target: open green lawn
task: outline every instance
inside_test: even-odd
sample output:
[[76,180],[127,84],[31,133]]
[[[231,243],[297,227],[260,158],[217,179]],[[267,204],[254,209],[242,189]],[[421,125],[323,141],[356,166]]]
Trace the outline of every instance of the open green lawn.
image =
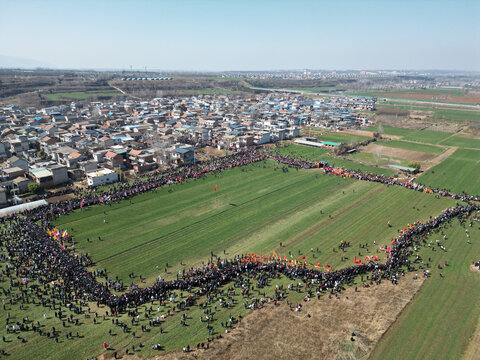
[[[218,176],[176,185],[170,193],[167,188],[138,196],[129,201],[88,208],[60,218],[56,222],[59,228],[68,230],[75,236],[77,249],[90,253],[98,268],[107,268],[109,277],[123,279],[125,283],[138,282],[141,274],[150,284],[159,274],[167,278],[174,278],[178,269],[187,269],[209,259],[211,251],[222,257],[247,252],[270,254],[274,251],[278,254],[289,256],[289,251],[298,256],[305,255],[309,263],[327,262],[336,269],[353,263],[353,257],[358,254],[358,244],[376,241],[380,245],[385,244],[406,224],[416,220],[424,221],[455,202],[450,198],[440,198],[402,188],[324,175],[321,170],[295,170],[291,168],[286,173],[274,167],[274,161],[266,162],[227,171]],[[140,325],[148,325],[143,305],[139,310],[142,320],[134,328],[136,338],[111,324],[111,318],[97,318],[97,325],[93,324],[93,316],[72,315],[81,322],[79,326],[67,323],[66,329],[52,311],[30,303],[27,310],[19,310],[17,305],[7,305],[7,310],[16,322],[26,315],[32,321],[39,321],[47,332],[53,325],[61,332],[60,343],[30,332],[21,334],[28,341],[23,344],[12,334],[6,335],[7,342],[0,346],[10,354],[10,359],[58,359],[90,357],[104,353],[101,343],[105,341],[123,354],[125,348],[134,344],[139,355],[151,357],[158,353],[151,349],[151,343],[161,343],[167,351],[189,344],[193,345],[206,339],[207,331],[198,318],[205,315],[196,305],[188,310],[187,327],[181,326],[178,312],[161,323],[166,334],[161,334],[156,327],[147,332],[141,331]],[[246,300],[237,295],[231,309],[212,309],[219,301],[212,302],[207,306],[215,312],[213,326],[215,334],[223,332],[219,322],[225,322],[229,315],[243,315],[247,312],[241,303]],[[343,263],[338,252],[332,252],[332,248],[337,248],[341,240],[348,241],[353,245],[344,254],[350,259]],[[265,293],[272,294],[275,284],[286,285],[291,281],[283,278],[270,281]],[[158,302],[151,304],[154,317],[174,308],[168,302],[157,314]],[[79,332],[80,338],[65,339],[65,331]],[[288,296],[295,302],[305,295],[292,292]],[[105,309],[97,310],[95,304],[89,304],[93,311],[103,313]],[[130,319],[123,315],[119,319],[130,324]],[[177,298],[188,296],[185,292],[176,294]],[[1,327],[0,334],[5,336],[5,328]],[[6,289],[9,285],[4,281],[1,286]],[[168,275],[163,270],[168,262]],[[386,225],[389,220],[393,223],[391,228]],[[127,277],[133,271],[134,279]],[[114,335],[107,334],[111,328]],[[45,312],[48,320],[42,319]],[[145,348],[139,348],[140,341]]]
[[349,143],[361,142],[362,141],[371,139],[371,136],[352,134],[335,132],[331,132],[317,137],[319,140],[336,142]]
[[439,188],[446,188],[458,192],[465,191],[471,194],[480,194],[480,183],[479,179],[480,169],[480,150],[457,149],[452,155],[436,166],[430,169],[418,178],[418,182],[431,186]]
[[395,174],[396,172],[391,169],[380,168],[373,166],[363,165],[347,159],[343,159],[329,155],[328,154],[329,150],[323,149],[300,145],[293,144],[288,146],[275,149],[281,154],[291,156],[296,156],[296,157],[311,161],[327,161],[331,165],[351,169],[371,172],[388,176]]
[[443,145],[470,148],[480,149],[480,139],[478,138],[471,138],[460,136],[452,136],[443,141],[438,144]]
[[388,141],[382,141],[375,143],[378,145],[409,150],[421,152],[434,154],[438,154],[445,150],[440,147],[431,145],[430,145],[411,142],[405,141],[393,140]]
[[[368,360],[409,359],[433,359],[440,360],[461,359],[462,354],[475,330],[480,314],[480,274],[472,272],[469,267],[472,262],[478,260],[480,252],[480,239],[479,222],[474,222],[474,227],[467,227],[471,236],[471,244],[467,244],[465,232],[456,219],[453,227],[446,230],[447,239],[444,243],[447,253],[437,249],[433,251],[427,247],[422,249],[419,253],[425,261],[430,257],[432,258],[432,277],[426,280],[419,291],[403,311],[400,316],[384,335],[374,349]],[[440,235],[433,234],[430,239],[443,239]],[[448,261],[448,266],[444,266],[444,260]],[[444,269],[437,269],[439,263]],[[440,272],[446,277],[441,279]]]

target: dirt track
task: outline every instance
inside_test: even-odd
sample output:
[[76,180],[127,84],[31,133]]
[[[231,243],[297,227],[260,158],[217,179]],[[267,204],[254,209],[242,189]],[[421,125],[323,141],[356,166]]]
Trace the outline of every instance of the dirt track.
[[[366,356],[376,343],[397,317],[418,290],[423,282],[423,279],[411,280],[411,274],[406,278],[402,278],[399,285],[395,286],[388,282],[367,289],[363,288],[356,292],[351,287],[337,298],[325,296],[319,300],[313,299],[309,302],[303,302],[303,311],[294,313],[284,302],[276,307],[272,304],[245,317],[239,325],[221,339],[212,343],[209,350],[192,351],[191,353],[174,352],[157,357],[157,359],[193,359],[192,355],[199,359],[210,359],[214,358],[231,360],[248,358],[253,359],[336,359]],[[351,341],[353,331],[355,341]]]
[[439,164],[453,154],[457,148],[455,147],[449,147],[443,152],[439,154],[438,155],[422,164],[422,169],[424,172],[429,169]]

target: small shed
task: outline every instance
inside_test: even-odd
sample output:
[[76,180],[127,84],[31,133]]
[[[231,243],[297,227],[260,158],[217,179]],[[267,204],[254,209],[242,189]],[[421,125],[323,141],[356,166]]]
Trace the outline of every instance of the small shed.
[[400,170],[405,172],[414,174],[418,172],[419,170],[416,168],[410,167],[394,164],[389,164],[388,167],[389,167],[396,170]]

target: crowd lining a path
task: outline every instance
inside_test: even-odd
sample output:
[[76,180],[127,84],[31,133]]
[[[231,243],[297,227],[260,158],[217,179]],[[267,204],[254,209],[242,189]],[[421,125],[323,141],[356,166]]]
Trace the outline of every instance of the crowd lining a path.
[[[312,162],[267,152],[257,149],[250,149],[208,162],[167,172],[158,172],[130,183],[121,183],[99,193],[91,190],[72,199],[50,204],[31,210],[1,218],[3,233],[0,245],[6,249],[6,255],[2,255],[7,265],[4,275],[8,277],[35,280],[60,298],[64,305],[82,301],[86,303],[92,301],[108,306],[112,315],[128,312],[152,301],[167,301],[174,291],[185,291],[190,295],[177,305],[180,310],[191,306],[201,297],[208,297],[219,292],[224,285],[232,282],[241,285],[244,279],[256,279],[257,284],[264,284],[270,279],[282,275],[292,280],[301,280],[306,284],[315,284],[318,293],[339,291],[359,275],[370,274],[369,281],[376,282],[387,280],[396,283],[403,267],[412,268],[408,247],[419,245],[433,232],[437,230],[456,217],[462,222],[471,214],[480,210],[479,197],[445,190],[426,187],[412,182],[401,182],[391,177],[334,167],[323,164],[324,175],[354,178],[360,180],[400,186],[417,191],[421,191],[464,201],[466,205],[459,205],[446,209],[439,215],[424,223],[416,222],[394,239],[388,248],[388,259],[385,264],[373,261],[332,271],[321,271],[302,264],[292,264],[286,261],[273,258],[258,260],[246,255],[236,255],[233,259],[212,260],[202,267],[186,271],[174,281],[156,281],[153,286],[143,288],[137,287],[120,295],[115,295],[113,281],[100,282],[101,272],[87,270],[92,263],[88,256],[74,251],[69,246],[64,247],[46,232],[52,227],[51,221],[84,207],[126,200],[136,195],[192,179],[196,179],[232,168],[270,159],[289,166],[300,168],[322,168],[318,162]],[[45,307],[49,300],[39,294],[38,298]],[[277,292],[275,300],[281,300],[282,294]]]

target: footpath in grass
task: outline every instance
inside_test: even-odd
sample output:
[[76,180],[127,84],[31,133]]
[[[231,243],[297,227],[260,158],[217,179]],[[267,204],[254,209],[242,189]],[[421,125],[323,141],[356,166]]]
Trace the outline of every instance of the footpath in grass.
[[449,189],[455,192],[460,192],[465,191],[470,194],[480,194],[480,150],[458,149],[449,157],[439,164],[430,169],[417,179],[418,182],[432,187]]
[[[471,244],[468,244],[465,230],[456,219],[451,227],[446,230],[447,240],[442,242],[446,248],[446,252],[440,250],[436,245],[431,245],[438,251],[432,251],[431,247],[424,248],[418,253],[424,261],[431,257],[431,278],[427,279],[418,293],[377,345],[369,358],[371,360],[406,359],[433,359],[440,360],[461,359],[461,355],[465,350],[479,320],[480,314],[480,273],[475,273],[470,270],[471,261],[477,261],[480,250],[480,238],[479,222],[474,222],[472,227],[466,226],[470,234]],[[435,239],[443,240],[441,234],[435,234],[430,237],[435,243]],[[446,260],[449,266],[444,266]]]

